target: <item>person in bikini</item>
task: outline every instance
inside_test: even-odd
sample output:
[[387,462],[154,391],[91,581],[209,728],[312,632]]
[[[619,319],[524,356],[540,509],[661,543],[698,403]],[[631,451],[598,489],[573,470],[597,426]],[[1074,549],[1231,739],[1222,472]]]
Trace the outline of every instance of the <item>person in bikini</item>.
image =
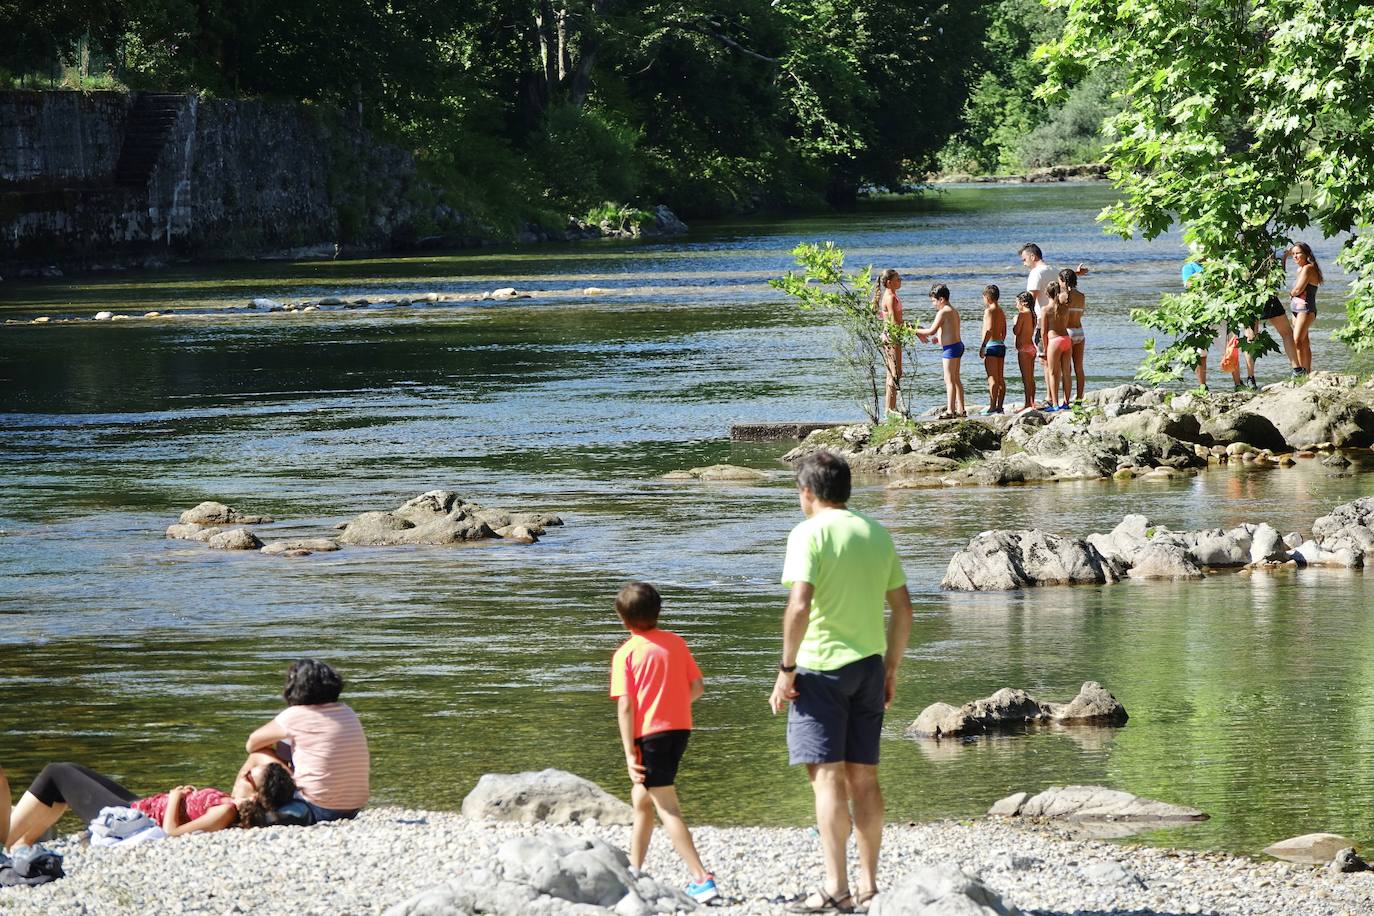
[[[900,325],[903,321],[902,306],[897,294],[902,284],[901,276],[895,269],[889,268],[881,273],[875,293],[874,306],[880,320]],[[886,373],[885,390],[885,409],[887,413],[897,413],[902,374],[902,348],[900,342],[892,342],[888,333],[885,329],[881,336]]]
[[1077,289],[1078,277],[1076,271],[1065,268],[1059,272],[1060,289],[1068,293],[1067,324],[1071,342],[1071,359],[1073,374],[1076,380],[1076,394],[1075,401],[1081,402],[1084,396],[1086,383],[1085,363],[1085,335],[1082,322],[1086,301],[1084,294]]
[[[1045,353],[1048,394],[1047,411],[1069,410],[1070,393],[1069,376],[1072,370],[1071,352],[1072,340],[1068,330],[1068,295],[1058,281],[1053,281],[1048,288],[1049,303],[1041,314],[1041,324],[1046,345]],[[1063,401],[1058,400],[1062,387]]]
[[1290,295],[1290,307],[1293,317],[1292,325],[1297,363],[1293,373],[1297,377],[1305,376],[1310,373],[1312,361],[1310,337],[1310,329],[1317,316],[1317,289],[1324,281],[1323,273],[1311,248],[1307,243],[1297,242],[1284,252],[1283,263],[1285,271],[1289,256],[1293,257],[1298,269]]
[[1016,296],[1017,315],[1012,329],[1019,367],[1023,383],[1024,397],[1023,411],[1033,409],[1035,405],[1036,386],[1035,381],[1037,349],[1034,340],[1036,328],[1035,301],[1034,294],[1029,291],[1023,291]]
[[960,316],[950,302],[950,293],[947,285],[938,283],[931,287],[930,298],[937,311],[929,327],[918,327],[913,330],[922,343],[929,343],[932,337],[941,346],[944,377],[947,393],[947,407],[941,418],[965,417],[965,398],[960,372],[961,360],[965,350],[960,331]]
[[988,382],[989,402],[985,414],[1003,414],[1006,390],[1005,371],[1007,324],[1006,316],[999,303],[1000,291],[998,285],[988,285],[983,291],[984,311],[982,336],[979,353],[984,362]]

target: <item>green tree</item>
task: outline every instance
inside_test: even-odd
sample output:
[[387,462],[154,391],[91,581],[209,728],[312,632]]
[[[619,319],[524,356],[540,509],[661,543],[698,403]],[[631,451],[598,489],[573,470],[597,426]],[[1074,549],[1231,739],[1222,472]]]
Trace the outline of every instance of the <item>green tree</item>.
[[[1064,34],[1047,52],[1050,93],[1094,67],[1114,66],[1119,74],[1123,109],[1109,121],[1113,139],[1105,158],[1124,199],[1102,216],[1122,236],[1157,237],[1177,221],[1184,223],[1186,240],[1207,260],[1207,268],[1182,295],[1164,296],[1156,307],[1136,310],[1137,320],[1174,338],[1162,347],[1152,340],[1142,373],[1153,378],[1174,375],[1196,362],[1196,349],[1221,322],[1240,327],[1256,320],[1269,296],[1282,289],[1284,275],[1276,255],[1298,230],[1320,231],[1330,236],[1368,225],[1374,215],[1374,8],[1349,0],[1194,0],[1188,3],[1105,0],[1049,0],[1067,18]],[[1341,336],[1358,349],[1374,346],[1374,242],[1362,235],[1342,249],[1341,264],[1357,274]]]

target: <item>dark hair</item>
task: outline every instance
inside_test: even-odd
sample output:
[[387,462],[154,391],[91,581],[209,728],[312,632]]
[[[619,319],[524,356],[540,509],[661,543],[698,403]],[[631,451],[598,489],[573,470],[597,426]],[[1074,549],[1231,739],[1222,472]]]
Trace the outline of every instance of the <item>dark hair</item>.
[[931,287],[930,294],[931,298],[950,300],[950,292],[948,286],[942,283],[936,283]]
[[1036,243],[1026,243],[1019,249],[1018,254],[1022,254],[1028,251],[1037,259],[1043,259],[1043,254],[1041,249]]
[[253,798],[238,803],[237,823],[240,828],[247,828],[267,826],[273,822],[272,815],[275,811],[289,803],[295,797],[296,785],[291,775],[281,764],[272,763],[267,765],[264,778]]
[[1050,303],[1059,304],[1063,302],[1061,298],[1061,287],[1058,281],[1050,281],[1046,288],[1046,295]]
[[650,583],[636,581],[627,584],[621,588],[615,600],[615,610],[626,626],[635,630],[649,630],[655,628],[661,609],[661,595]]
[[283,696],[289,706],[327,704],[336,702],[343,688],[343,680],[328,664],[309,658],[303,658],[292,663],[288,668]]
[[849,466],[843,456],[827,451],[819,451],[803,457],[796,462],[795,475],[798,488],[808,490],[818,499],[829,504],[842,505],[848,502],[851,494],[851,474]]
[[1308,243],[1302,242],[1295,242],[1294,247],[1300,248],[1315,270],[1318,284],[1324,283],[1324,278],[1322,270],[1312,249]]
[[998,302],[1000,299],[1000,288],[995,284],[989,284],[984,288],[983,293],[987,298],[993,302]]
[[1034,310],[1035,305],[1035,295],[1028,290],[1019,292],[1016,297],[1016,302],[1024,304]]
[[1062,287],[1068,290],[1076,290],[1078,278],[1076,272],[1070,268],[1060,269],[1058,276]]

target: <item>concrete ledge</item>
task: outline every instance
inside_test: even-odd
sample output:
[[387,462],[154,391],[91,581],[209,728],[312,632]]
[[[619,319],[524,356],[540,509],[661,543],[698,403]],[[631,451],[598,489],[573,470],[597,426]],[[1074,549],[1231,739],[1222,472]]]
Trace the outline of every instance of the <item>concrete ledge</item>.
[[777,441],[792,440],[801,441],[813,431],[851,424],[841,422],[777,422],[773,423],[746,423],[732,424],[730,428],[730,438],[734,441]]

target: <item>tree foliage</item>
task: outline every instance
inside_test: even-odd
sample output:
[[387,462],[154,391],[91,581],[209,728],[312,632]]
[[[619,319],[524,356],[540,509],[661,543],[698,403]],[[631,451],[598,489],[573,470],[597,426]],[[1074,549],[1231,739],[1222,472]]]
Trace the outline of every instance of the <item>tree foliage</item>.
[[[1168,346],[1152,346],[1143,373],[1159,377],[1196,362],[1195,350],[1222,321],[1238,328],[1257,320],[1269,295],[1283,291],[1283,268],[1274,253],[1303,231],[1334,236],[1367,226],[1374,214],[1374,7],[1350,0],[1191,0],[1187,3],[1134,0],[1048,0],[1066,16],[1063,34],[1046,52],[1050,93],[1093,68],[1116,67],[1124,108],[1112,118],[1106,160],[1124,200],[1104,212],[1103,219],[1122,236],[1158,237],[1177,220],[1185,224],[1185,238],[1208,262],[1183,295],[1165,296],[1155,308],[1137,310],[1138,320],[1175,338]],[[1357,276],[1348,307],[1349,322],[1339,335],[1359,350],[1374,346],[1374,240],[1362,234],[1344,246],[1339,261]]]
[[663,200],[691,215],[825,201],[846,205],[864,188],[898,186],[923,173],[957,122],[979,33],[968,27],[980,5],[974,0],[330,0],[58,0],[44,5],[21,0],[17,7],[0,6],[0,57],[12,78],[29,70],[46,72],[78,42],[91,47],[125,86],[285,99],[360,108],[372,125],[402,139],[466,202],[490,216],[510,213],[515,200],[566,212],[606,200],[645,204]]

